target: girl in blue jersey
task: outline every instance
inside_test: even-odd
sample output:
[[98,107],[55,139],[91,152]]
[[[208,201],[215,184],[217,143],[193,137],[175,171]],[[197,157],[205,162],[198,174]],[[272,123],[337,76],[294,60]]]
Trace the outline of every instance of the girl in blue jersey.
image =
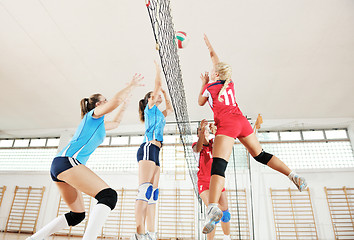
[[[141,145],[137,153],[137,157],[139,168],[139,185],[135,208],[135,215],[137,230],[137,232],[130,238],[136,240],[145,239],[156,239],[155,224],[155,209],[158,196],[158,185],[160,174],[159,152],[163,141],[163,132],[166,121],[164,117],[173,112],[172,106],[165,91],[161,87],[160,67],[155,60],[156,73],[155,84],[154,91],[147,93],[144,98],[139,101],[139,108],[140,120],[145,123],[145,132],[144,141]],[[157,108],[162,102],[160,91],[163,93],[166,104],[166,109],[162,112]],[[145,218],[147,223],[148,233],[145,234]]]
[[[88,168],[85,165],[89,157],[93,152],[103,141],[106,135],[106,130],[110,130],[118,127],[125,109],[127,100],[131,91],[137,86],[141,86],[142,76],[135,74],[130,83],[122,90],[115,94],[113,98],[108,101],[100,94],[95,94],[88,98],[81,99],[81,110],[82,120],[75,134],[69,143],[54,159],[51,166],[50,173],[53,180],[56,184],[63,199],[67,204],[71,211],[70,212],[58,217],[45,226],[35,234],[26,240],[41,240],[64,228],[77,225],[85,218],[85,211],[83,198],[81,191],[99,200],[92,210],[87,226],[86,230],[82,239],[87,240],[95,240],[111,210],[113,210],[117,201],[117,192],[111,188],[98,176]],[[112,121],[104,121],[105,115],[116,109],[120,105],[122,105],[119,111]]]

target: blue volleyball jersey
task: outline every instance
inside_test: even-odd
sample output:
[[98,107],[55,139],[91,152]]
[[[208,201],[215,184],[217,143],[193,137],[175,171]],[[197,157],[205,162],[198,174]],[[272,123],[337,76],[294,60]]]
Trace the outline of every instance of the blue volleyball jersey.
[[81,164],[85,165],[89,157],[100,144],[104,141],[106,134],[104,123],[104,116],[97,119],[92,117],[94,109],[85,115],[80,124],[73,137],[69,143],[57,156],[62,156],[71,157],[77,159]]
[[150,110],[148,105],[147,105],[144,111],[145,125],[145,133],[144,142],[148,141],[155,140],[162,142],[163,142],[163,135],[164,127],[166,122],[165,117],[162,112],[158,109],[156,105],[154,105]]

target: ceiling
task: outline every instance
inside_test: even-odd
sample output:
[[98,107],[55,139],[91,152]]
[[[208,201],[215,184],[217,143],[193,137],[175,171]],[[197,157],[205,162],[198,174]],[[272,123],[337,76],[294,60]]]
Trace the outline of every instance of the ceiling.
[[[212,115],[208,106],[198,107],[197,100],[200,84],[199,73],[210,70],[211,64],[208,53],[203,41],[203,33],[207,34],[221,60],[233,65],[233,78],[236,88],[236,98],[242,111],[253,118],[262,113],[264,119],[277,121],[280,126],[283,121],[300,122],[304,119],[317,119],[317,124],[326,119],[340,119],[341,123],[354,120],[354,0],[337,1],[323,0],[257,0],[253,1],[227,0],[214,1],[210,0],[172,0],[172,13],[176,31],[181,30],[187,32],[190,40],[187,48],[180,50],[179,54],[190,120],[211,119]],[[0,131],[4,134],[22,130],[65,129],[76,127],[80,120],[80,99],[98,92],[109,98],[125,86],[135,72],[145,75],[145,86],[135,90],[128,109],[121,125],[140,125],[138,117],[138,100],[154,87],[154,69],[153,60],[158,58],[150,22],[144,0],[59,0],[0,0],[0,70],[1,102]],[[167,121],[175,121],[172,115]]]

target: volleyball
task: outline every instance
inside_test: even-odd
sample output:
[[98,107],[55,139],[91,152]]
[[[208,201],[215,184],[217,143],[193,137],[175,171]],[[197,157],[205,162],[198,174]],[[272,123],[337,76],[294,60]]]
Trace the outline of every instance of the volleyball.
[[176,33],[176,37],[177,45],[179,49],[183,49],[184,48],[188,45],[189,39],[186,33],[182,31],[177,31]]

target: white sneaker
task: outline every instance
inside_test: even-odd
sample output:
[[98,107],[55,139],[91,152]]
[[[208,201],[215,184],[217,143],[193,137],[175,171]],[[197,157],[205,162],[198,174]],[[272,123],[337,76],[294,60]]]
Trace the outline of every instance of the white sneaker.
[[301,192],[307,188],[307,186],[308,186],[306,181],[305,178],[301,177],[297,175],[295,175],[292,179],[293,182],[296,186],[300,192]]
[[217,204],[213,205],[211,203],[208,207],[207,212],[205,223],[203,230],[203,233],[206,234],[212,232],[215,227],[215,222],[219,221],[222,217],[223,216],[223,212],[217,207]]
[[149,240],[146,238],[146,234],[143,235],[135,233],[135,234],[131,236],[130,240]]
[[157,232],[147,232],[146,236],[147,240],[157,240]]

